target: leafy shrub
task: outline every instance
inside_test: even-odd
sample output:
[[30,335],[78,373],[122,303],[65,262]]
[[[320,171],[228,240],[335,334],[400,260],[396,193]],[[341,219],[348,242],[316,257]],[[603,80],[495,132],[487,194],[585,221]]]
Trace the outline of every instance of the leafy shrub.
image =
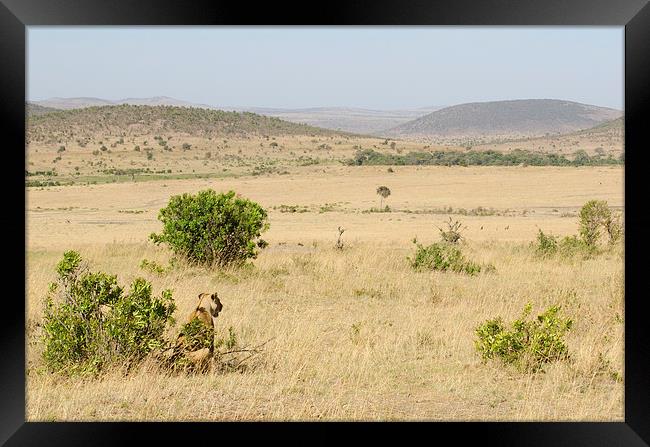
[[575,235],[563,237],[558,243],[557,237],[549,234],[545,234],[542,230],[538,231],[536,247],[536,254],[546,257],[559,253],[562,257],[572,257],[580,253],[586,258],[590,257],[599,252],[599,242],[604,235],[608,235],[608,241],[611,246],[616,243],[623,237],[623,227],[620,221],[621,217],[619,214],[614,214],[608,206],[606,201],[596,200],[589,200],[581,209],[579,215],[579,237]]
[[560,255],[566,258],[574,257],[579,254],[586,258],[593,254],[593,250],[588,247],[584,242],[575,235],[570,236],[566,236],[561,239],[558,245],[558,251]]
[[158,218],[163,224],[162,234],[151,233],[150,238],[155,244],[166,243],[174,253],[183,256],[189,261],[197,264],[222,266],[235,263],[242,263],[257,256],[257,247],[263,248],[266,244],[262,239],[256,241],[268,227],[267,213],[260,205],[247,199],[236,196],[234,191],[218,194],[214,190],[208,189],[193,195],[187,193],[171,197],[167,207],[160,210]]
[[543,257],[548,257],[557,253],[558,247],[557,237],[551,234],[546,234],[539,228],[537,237],[536,252],[537,255]]
[[471,275],[475,275],[481,271],[481,265],[470,261],[466,260],[459,248],[453,245],[444,242],[434,243],[426,247],[414,241],[417,247],[416,252],[413,259],[408,258],[412,267],[416,270],[428,270],[451,271]]
[[509,330],[500,317],[484,322],[475,329],[476,336],[475,346],[484,360],[498,358],[504,363],[513,365],[520,370],[534,372],[541,370],[546,363],[561,360],[568,358],[568,349],[563,337],[572,325],[572,320],[559,317],[560,306],[552,306],[533,320],[526,320],[531,311],[531,304],[525,306],[521,317],[513,322]]
[[582,239],[588,247],[595,248],[598,241],[601,235],[601,229],[605,226],[607,221],[611,218],[611,212],[608,207],[606,201],[598,200],[590,200],[582,207],[579,214],[580,222],[579,232]]
[[151,284],[141,278],[135,278],[127,294],[118,284],[116,276],[100,272],[89,272],[80,255],[74,251],[67,251],[56,267],[58,280],[51,284],[45,302],[43,358],[48,370],[68,374],[98,374],[109,364],[120,363],[127,366],[134,365],[152,351],[164,346],[163,334],[168,323],[173,321],[171,316],[175,308],[170,289],[162,291],[161,297],[152,297]]
[[151,261],[147,259],[143,259],[140,264],[140,268],[147,271],[158,274],[160,275],[165,273],[165,267],[161,265],[154,261]]

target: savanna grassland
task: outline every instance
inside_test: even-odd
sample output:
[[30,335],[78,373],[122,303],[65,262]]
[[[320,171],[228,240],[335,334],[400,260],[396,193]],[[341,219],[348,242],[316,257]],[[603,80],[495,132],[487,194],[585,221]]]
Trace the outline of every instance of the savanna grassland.
[[[620,243],[592,257],[538,257],[532,245],[539,229],[558,235],[577,234],[579,208],[590,199],[606,200],[613,210],[623,210],[623,166],[546,167],[542,166],[391,166],[349,166],[341,164],[361,147],[389,151],[422,150],[423,144],[285,127],[275,134],[250,131],[196,135],[183,128],[122,131],[87,127],[58,123],[56,137],[46,125],[31,137],[26,153],[26,171],[26,181],[60,182],[60,186],[27,187],[27,280],[26,301],[27,369],[26,412],[28,421],[186,420],[504,420],[623,421],[624,300],[623,251]],[[127,375],[117,368],[98,377],[65,377],[45,371],[42,358],[41,327],[45,295],[63,251],[75,249],[96,269],[116,274],[123,285],[140,275],[153,283],[154,293],[172,288],[179,322],[193,309],[198,293],[217,291],[224,307],[217,321],[217,336],[224,337],[233,332],[242,346],[264,345],[261,351],[233,370],[191,375],[166,373],[150,360]],[[244,268],[207,269],[182,263],[170,265],[171,252],[148,241],[149,234],[162,228],[156,216],[172,195],[209,189],[221,192],[232,190],[262,205],[269,213],[270,229],[262,235],[269,245]],[[536,315],[555,303],[574,321],[566,337],[570,359],[547,364],[543,372],[523,372],[494,360],[483,361],[474,346],[476,326],[499,315],[507,322],[518,317],[528,302]],[[413,237],[426,244],[439,240],[439,229],[450,216],[463,222],[461,250],[474,261],[493,265],[495,269],[472,276],[459,273],[413,270],[407,258],[414,253]],[[389,209],[379,213],[380,198],[375,190],[383,184],[392,192],[381,204]],[[141,266],[145,259],[164,267],[159,272]],[[342,250],[335,249],[339,226],[344,228]],[[168,330],[171,338],[178,330],[178,324]]]

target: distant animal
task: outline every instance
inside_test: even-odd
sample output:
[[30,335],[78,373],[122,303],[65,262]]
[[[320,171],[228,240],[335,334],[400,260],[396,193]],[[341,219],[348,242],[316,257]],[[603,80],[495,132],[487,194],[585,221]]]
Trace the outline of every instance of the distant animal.
[[509,225],[505,227],[505,230],[509,230]]
[[481,225],[480,230],[483,230],[483,226],[482,227]]

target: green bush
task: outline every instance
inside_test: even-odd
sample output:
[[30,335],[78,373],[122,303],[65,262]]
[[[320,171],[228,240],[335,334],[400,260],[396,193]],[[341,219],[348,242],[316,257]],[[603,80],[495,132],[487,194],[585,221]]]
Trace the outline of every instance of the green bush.
[[581,208],[579,216],[580,220],[580,224],[579,233],[584,243],[589,247],[595,248],[600,237],[602,228],[611,217],[611,212],[607,205],[607,201],[597,200],[590,200]]
[[239,264],[257,256],[257,249],[266,246],[265,241],[258,239],[263,231],[268,229],[267,213],[260,205],[247,199],[236,196],[234,191],[218,194],[212,189],[201,191],[195,195],[185,194],[172,197],[166,207],[160,210],[158,218],[163,224],[162,234],[151,233],[150,238],[155,244],[166,243],[175,254],[184,256],[189,262],[208,266],[215,264],[221,266],[232,264]]
[[140,268],[144,270],[160,275],[164,274],[166,270],[164,266],[161,265],[154,261],[151,261],[147,259],[143,259],[140,264]]
[[151,284],[141,278],[135,278],[128,293],[118,284],[116,276],[100,272],[89,272],[80,255],[73,251],[67,251],[56,267],[58,278],[56,282],[52,283],[45,299],[45,311],[43,327],[45,348],[43,354],[45,365],[50,371],[68,374],[98,374],[109,364],[120,364],[128,367],[136,364],[152,351],[164,346],[163,334],[167,325],[173,321],[171,316],[175,308],[171,292],[167,290],[162,291],[161,297],[152,297]]
[[572,320],[559,317],[560,306],[552,306],[533,320],[526,320],[532,310],[529,303],[524,309],[521,317],[513,322],[509,330],[500,317],[484,322],[475,329],[476,336],[475,347],[484,360],[498,358],[506,364],[513,365],[523,371],[535,372],[541,370],[546,363],[568,358],[568,349],[563,337],[572,325]]
[[535,253],[545,258],[559,253],[563,257],[572,257],[579,254],[586,258],[591,257],[600,252],[599,241],[607,234],[609,246],[616,244],[623,236],[623,227],[620,221],[621,217],[619,214],[614,214],[608,206],[606,201],[596,200],[590,200],[584,204],[579,213],[579,235],[565,236],[559,241],[555,235],[546,234],[539,230],[538,231]]
[[548,257],[557,253],[558,247],[557,237],[551,234],[545,234],[540,228],[538,231],[536,248],[535,251],[538,256],[543,257]]
[[413,258],[408,258],[413,268],[418,271],[425,270],[451,271],[471,275],[475,275],[480,272],[482,267],[479,264],[466,260],[460,249],[453,245],[444,242],[434,243],[426,247],[414,241],[417,248]]
[[573,257],[577,255],[581,255],[585,258],[589,257],[593,254],[594,250],[585,244],[583,240],[579,239],[575,234],[571,236],[566,236],[561,239],[558,245],[558,251],[560,255],[566,258]]

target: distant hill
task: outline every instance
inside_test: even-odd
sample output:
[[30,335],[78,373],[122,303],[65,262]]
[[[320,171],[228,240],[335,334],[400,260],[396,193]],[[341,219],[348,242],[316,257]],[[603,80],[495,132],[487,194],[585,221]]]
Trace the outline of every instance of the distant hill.
[[27,102],[25,105],[26,106],[25,110],[26,114],[26,116],[40,115],[46,113],[57,111],[58,109],[47,107],[45,107],[40,105]]
[[89,97],[65,98],[51,98],[39,101],[34,101],[33,104],[51,108],[64,110],[109,105],[163,105],[185,107],[195,107],[208,109],[255,113],[260,115],[271,116],[295,123],[302,123],[317,127],[361,134],[373,134],[396,126],[403,123],[420,117],[442,107],[428,107],[416,109],[390,110],[375,110],[359,108],[341,107],[295,108],[242,107],[238,106],[217,106],[195,103],[164,96],[157,96],[148,98],[126,98],[118,100],[111,100]]
[[161,105],[185,107],[214,108],[204,104],[199,104],[164,96],[157,96],[146,98],[126,98],[118,100],[109,100],[100,98],[88,97],[60,98],[51,98],[39,101],[32,101],[33,104],[56,109],[64,110],[110,105],[145,105],[156,106]]
[[28,136],[31,141],[68,140],[103,135],[128,136],[153,134],[158,135],[173,133],[202,137],[225,136],[272,135],[336,135],[341,133],[306,125],[287,122],[279,119],[246,112],[228,112],[196,108],[159,106],[116,105],[64,110],[34,116],[29,121]]
[[417,118],[442,107],[432,107],[417,109],[391,110],[378,110],[344,107],[328,107],[293,109],[281,109],[253,107],[249,108],[232,108],[236,110],[244,110],[264,115],[277,117],[287,121],[302,123],[324,128],[369,135],[380,133],[385,130]]
[[415,137],[424,138],[493,137],[520,137],[539,136],[547,134],[560,134],[590,128],[604,122],[620,117],[623,112],[613,109],[560,100],[540,99],[530,99],[462,104],[441,109],[409,122],[404,123],[384,132],[385,136],[409,138]]

